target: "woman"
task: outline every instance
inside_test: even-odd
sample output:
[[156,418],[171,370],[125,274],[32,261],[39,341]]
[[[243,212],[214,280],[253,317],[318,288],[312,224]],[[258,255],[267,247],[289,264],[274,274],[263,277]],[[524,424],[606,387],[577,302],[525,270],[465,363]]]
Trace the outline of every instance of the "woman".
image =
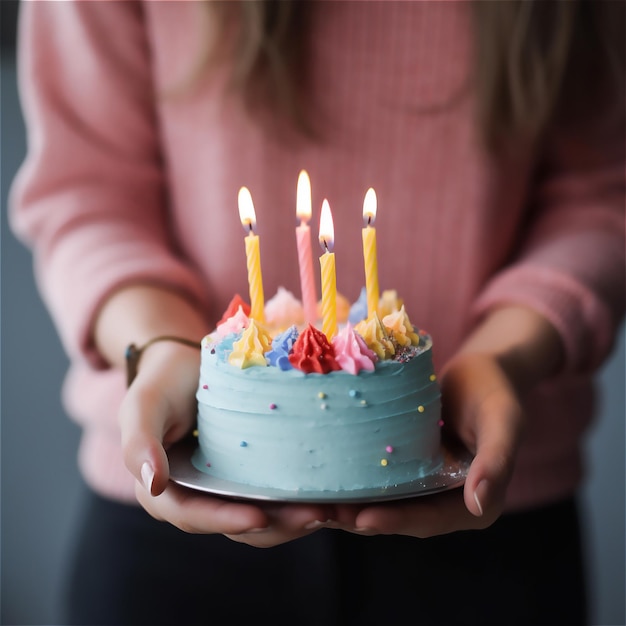
[[[624,311],[624,147],[623,84],[612,77],[623,32],[612,33],[621,5],[523,2],[493,3],[144,3],[27,3],[21,21],[21,74],[30,151],[13,189],[13,228],[34,248],[39,283],[72,363],[64,392],[67,411],[85,427],[79,462],[90,490],[71,580],[67,623],[96,623],[585,623],[585,602],[576,495],[582,477],[580,444],[593,413],[593,374],[609,352]],[[223,501],[170,484],[166,448],[194,428],[198,351],[174,341],[158,341],[143,352],[136,381],[125,391],[125,348],[165,335],[196,341],[212,328],[234,292],[245,293],[245,264],[234,198],[244,183],[253,193],[262,237],[264,283],[268,292],[297,283],[294,255],[283,243],[293,240],[295,180],[301,167],[312,175],[314,207],[328,196],[335,220],[339,290],[354,299],[362,283],[357,223],[364,189],[375,186],[381,203],[378,219],[380,284],[400,291],[416,324],[433,334],[448,427],[476,454],[463,490],[379,506],[264,505]]]

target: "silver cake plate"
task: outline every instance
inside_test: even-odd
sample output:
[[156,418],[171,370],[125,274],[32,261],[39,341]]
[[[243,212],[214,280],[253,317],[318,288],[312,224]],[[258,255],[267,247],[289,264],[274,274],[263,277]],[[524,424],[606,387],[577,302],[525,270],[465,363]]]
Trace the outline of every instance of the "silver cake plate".
[[472,458],[468,451],[457,444],[443,442],[441,447],[442,463],[437,470],[427,475],[402,484],[373,488],[351,490],[319,491],[286,490],[243,484],[215,477],[196,468],[192,459],[199,451],[197,439],[186,439],[171,447],[168,451],[170,470],[170,479],[178,485],[210,494],[236,499],[270,501],[312,503],[336,502],[351,503],[368,503],[404,499],[433,494],[459,487],[464,484]]

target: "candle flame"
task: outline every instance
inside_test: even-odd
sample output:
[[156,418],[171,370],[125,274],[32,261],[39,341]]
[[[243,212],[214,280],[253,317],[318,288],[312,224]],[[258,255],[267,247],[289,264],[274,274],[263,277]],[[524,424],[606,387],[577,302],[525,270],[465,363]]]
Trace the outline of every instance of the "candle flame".
[[297,186],[297,192],[296,215],[302,221],[307,222],[310,220],[312,213],[311,188],[310,181],[308,174],[304,169],[299,174]]
[[363,218],[366,225],[371,225],[375,222],[377,210],[377,199],[375,191],[373,188],[369,188],[366,193],[364,200],[363,209]]
[[322,249],[326,251],[332,251],[334,243],[334,228],[332,216],[328,201],[325,198],[322,205],[320,220],[319,241]]
[[247,187],[242,187],[239,191],[238,198],[239,214],[241,222],[245,230],[252,233],[256,224],[256,218],[254,206],[250,192]]

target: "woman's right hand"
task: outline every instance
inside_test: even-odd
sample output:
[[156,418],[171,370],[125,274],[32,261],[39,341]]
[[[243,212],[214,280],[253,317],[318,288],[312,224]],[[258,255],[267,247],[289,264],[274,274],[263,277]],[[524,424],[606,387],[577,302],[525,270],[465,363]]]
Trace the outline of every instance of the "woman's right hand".
[[322,523],[333,518],[333,511],[326,507],[316,505],[256,504],[231,501],[181,487],[170,481],[167,449],[191,433],[196,423],[196,391],[199,378],[200,356],[200,340],[207,330],[207,323],[199,309],[177,292],[153,285],[129,284],[112,293],[103,304],[95,320],[94,339],[99,353],[110,366],[123,369],[125,348],[131,343],[141,345],[158,336],[168,335],[197,340],[198,349],[170,341],[153,342],[142,354],[137,373],[122,402],[119,414],[123,452],[126,465],[135,478],[137,501],[156,519],[166,521],[187,532],[224,534],[235,540],[257,546],[273,546],[310,533]]
[[138,374],[128,390],[120,409],[120,421],[124,456],[127,467],[136,478],[136,495],[139,502],[153,518],[171,523],[184,531],[192,533],[221,533],[234,540],[259,547],[270,547],[308,534],[332,517],[334,512],[327,506],[302,504],[258,504],[237,502],[194,491],[177,485],[169,480],[169,464],[166,450],[173,444],[190,434],[196,423],[196,401],[195,396],[200,364],[199,351],[174,342],[159,342],[150,346],[142,356]]

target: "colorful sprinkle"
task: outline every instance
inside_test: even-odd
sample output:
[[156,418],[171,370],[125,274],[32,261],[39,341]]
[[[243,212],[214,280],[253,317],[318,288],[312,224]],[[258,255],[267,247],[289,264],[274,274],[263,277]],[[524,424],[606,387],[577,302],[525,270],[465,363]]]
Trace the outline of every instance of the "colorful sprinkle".
[[194,429],[193,433],[193,437],[196,437],[197,438],[199,433],[198,429]]
[[358,390],[351,389],[350,391],[349,389],[349,396],[353,398],[359,397],[360,393]]
[[205,384],[201,387],[206,390],[208,389],[208,385],[206,384]]
[[318,394],[318,398],[323,399],[327,397],[327,395],[323,392],[319,392]]
[[385,446],[387,447],[385,448],[388,453],[392,453],[393,451],[394,450],[392,446],[388,445],[389,446]]
[[360,402],[361,406],[365,406],[367,405],[367,401],[365,400],[361,400]]
[[241,446],[239,447],[247,447],[248,445],[246,441],[241,441],[239,445]]
[[403,350],[397,352],[394,360],[400,363],[406,363],[410,361],[414,357],[414,352],[410,350]]
[[270,403],[269,407],[271,410],[275,410],[277,407],[278,406],[274,403]]
[[215,354],[216,350],[215,352],[215,348],[211,348],[210,352],[211,354]]
[[431,374],[429,378],[431,382],[432,381],[433,382],[437,380],[437,376],[435,374]]
[[328,406],[326,403],[322,403],[320,406],[321,409],[323,410],[327,410]]
[[384,458],[382,460],[381,458],[380,464],[381,466],[386,467],[388,464],[388,460]]
[[418,412],[422,413],[426,410],[425,409],[423,405],[419,405],[421,406],[418,406],[417,411],[418,409]]
[[444,424],[444,421],[443,420],[439,420],[438,424],[441,428]]
[[210,467],[209,468],[211,467],[211,463],[209,462],[207,462],[206,465],[206,467]]

